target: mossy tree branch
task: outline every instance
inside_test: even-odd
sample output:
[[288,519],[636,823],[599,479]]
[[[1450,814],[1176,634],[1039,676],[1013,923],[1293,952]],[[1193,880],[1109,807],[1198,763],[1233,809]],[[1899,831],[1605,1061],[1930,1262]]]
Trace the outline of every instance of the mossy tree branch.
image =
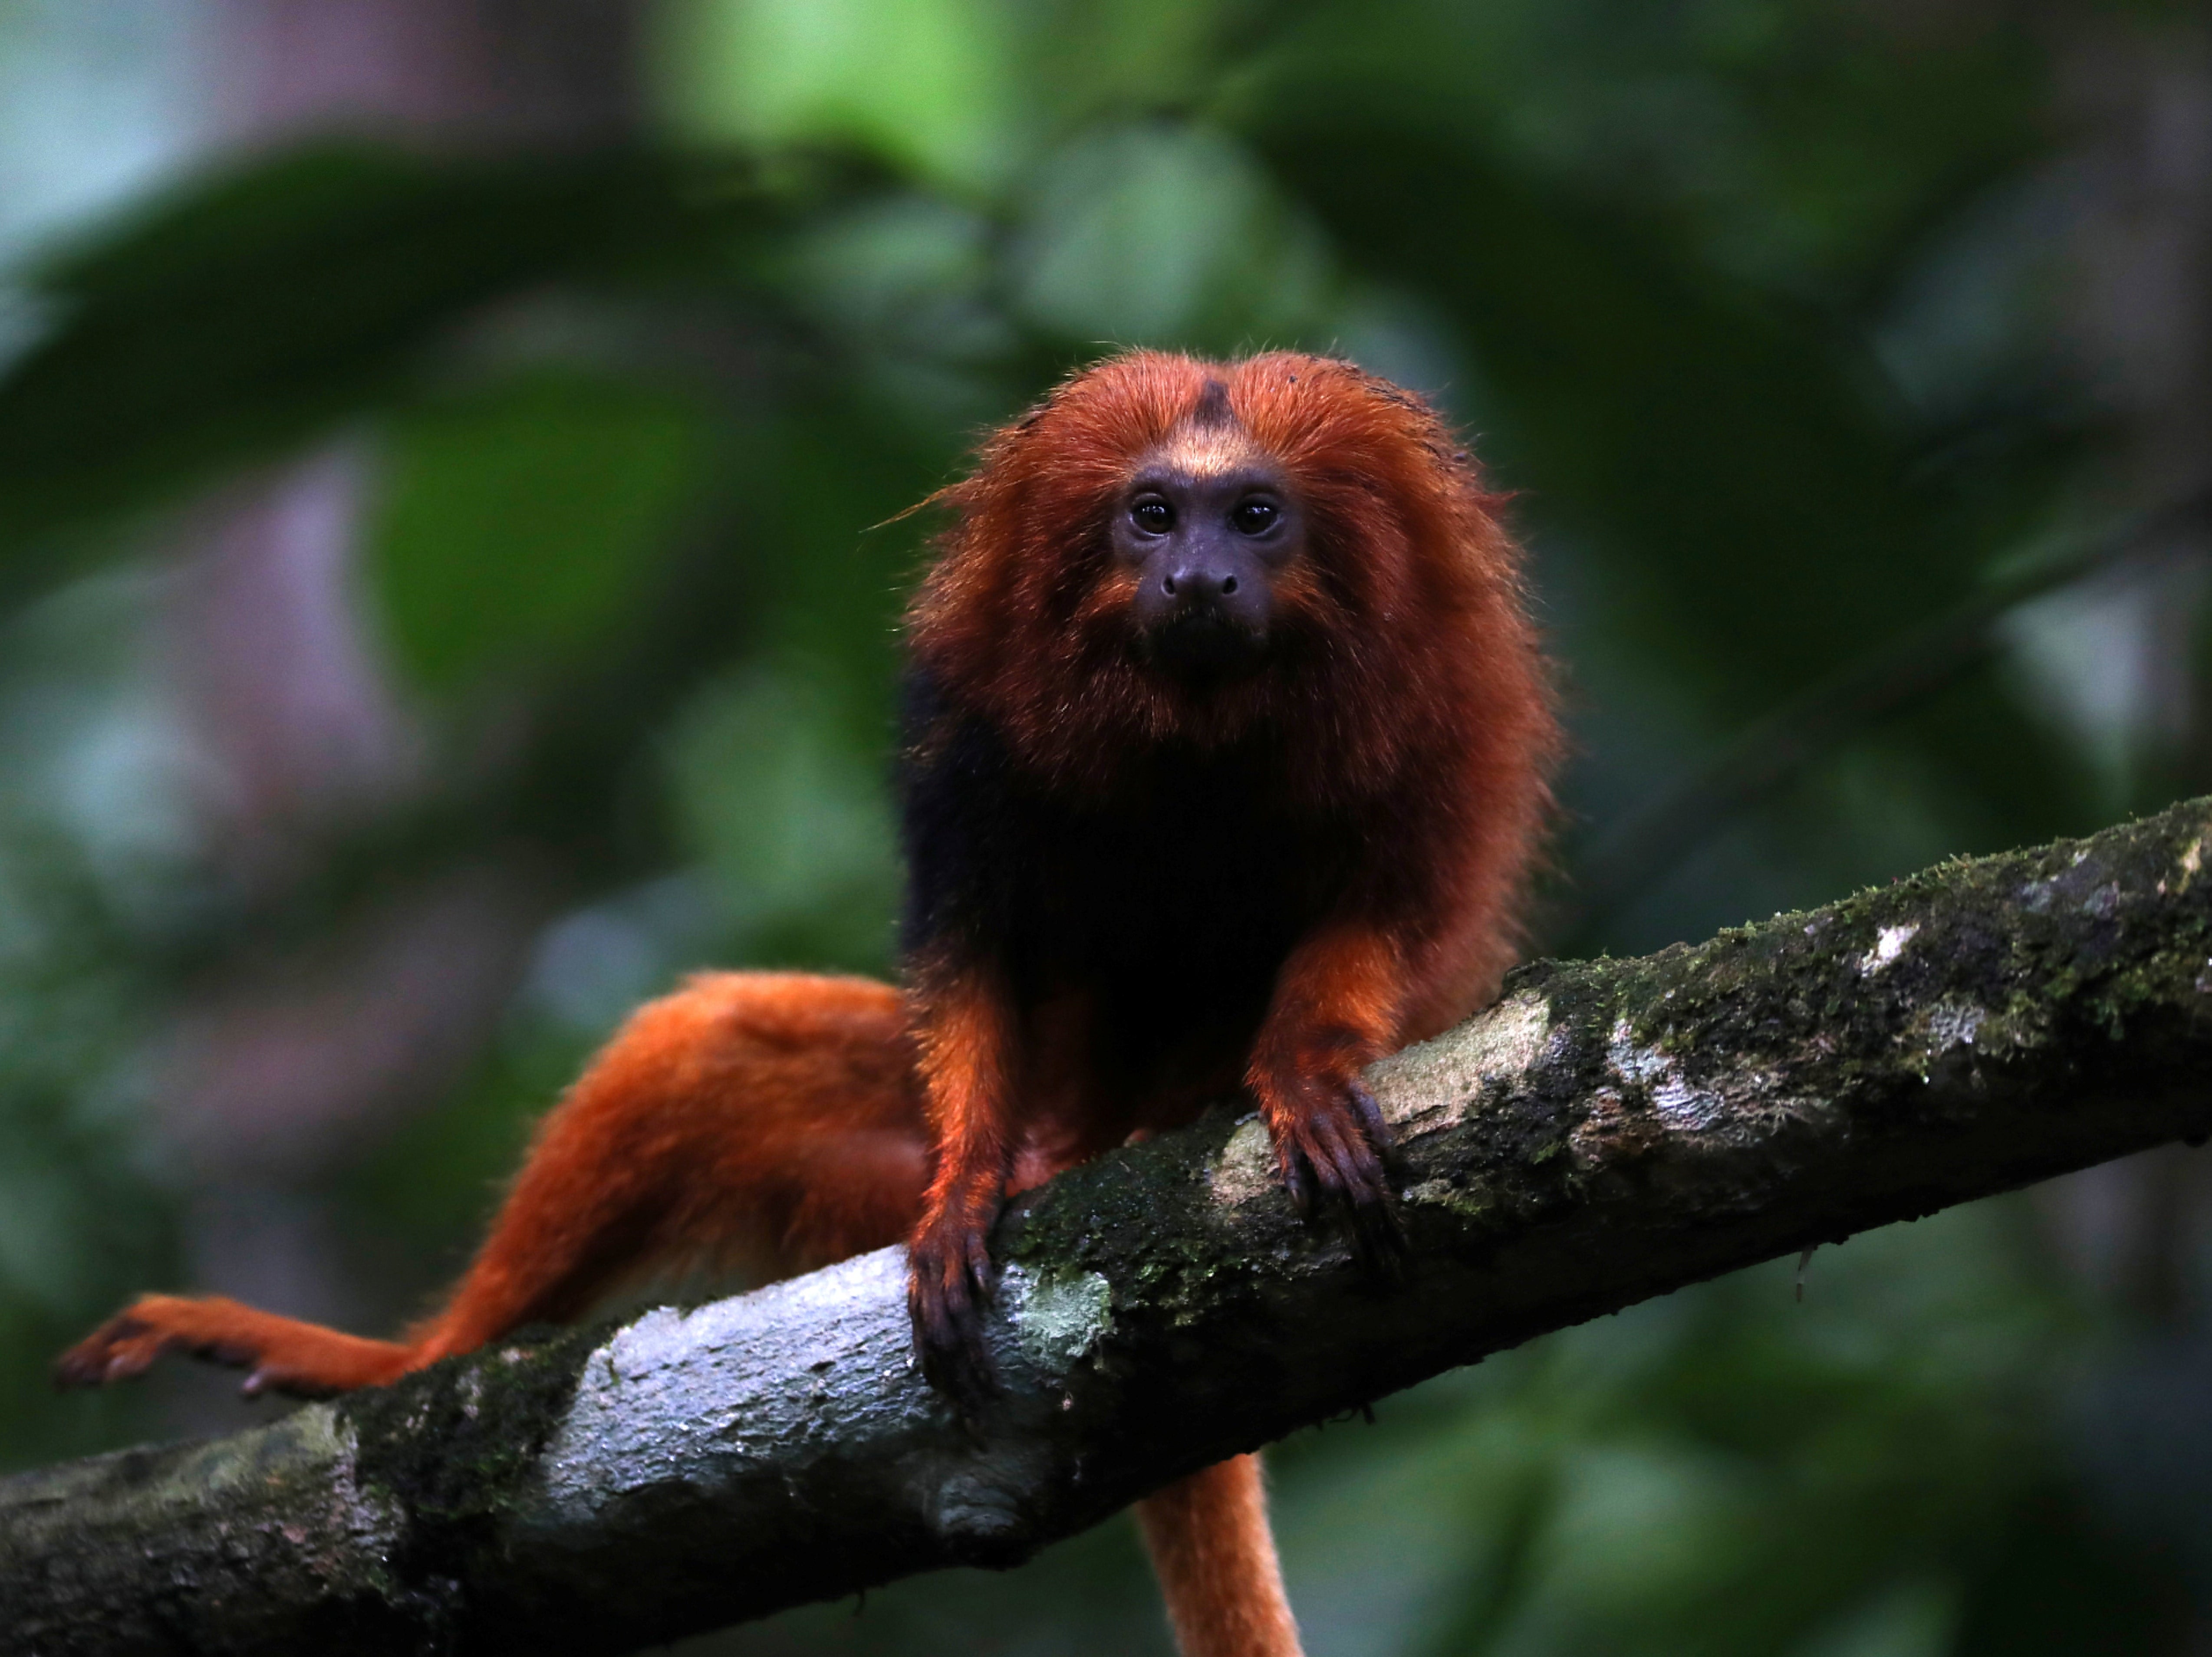
[[1640,960],[1538,964],[1515,974],[1499,1006],[1375,1070],[1372,1084],[1401,1140],[1413,1265],[1391,1284],[1364,1274],[1333,1229],[1301,1224],[1278,1189],[1261,1128],[1226,1114],[1086,1166],[1017,1204],[994,1240],[1005,1272],[993,1337],[1007,1390],[983,1419],[965,1426],[921,1383],[908,1358],[899,1257],[892,1250],[687,1314],[658,1310],[619,1329],[516,1339],[410,1379],[215,1442],[125,1453],[0,1481],[0,1647],[24,1653],[617,1652],[951,1563],[1011,1563],[1180,1473],[1511,1344],[1717,1273],[2212,1128],[2212,801],[2074,842],[1938,868],[1891,887]]

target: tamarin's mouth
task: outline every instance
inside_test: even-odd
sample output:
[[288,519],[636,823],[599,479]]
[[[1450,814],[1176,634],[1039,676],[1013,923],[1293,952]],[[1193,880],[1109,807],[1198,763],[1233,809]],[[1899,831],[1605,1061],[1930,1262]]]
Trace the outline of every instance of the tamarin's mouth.
[[1257,670],[1265,661],[1268,645],[1265,633],[1242,625],[1212,608],[1194,608],[1172,616],[1139,634],[1141,652],[1147,660],[1182,677],[1210,680],[1239,677]]

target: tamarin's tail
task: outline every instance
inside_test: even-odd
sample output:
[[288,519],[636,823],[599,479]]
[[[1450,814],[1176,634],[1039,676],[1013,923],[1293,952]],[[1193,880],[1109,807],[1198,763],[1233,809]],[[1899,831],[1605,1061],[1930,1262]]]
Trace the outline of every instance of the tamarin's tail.
[[1287,1601],[1267,1511],[1264,1487],[1258,1457],[1247,1454],[1195,1472],[1140,1501],[1135,1510],[1182,1657],[1302,1657],[1298,1632]]
[[902,1240],[918,1216],[929,1157],[899,992],[866,980],[796,974],[708,973],[634,1014],[545,1120],[483,1246],[442,1309],[396,1342],[369,1340],[216,1297],[143,1296],[59,1357],[54,1373],[60,1385],[95,1386],[137,1375],[168,1350],[247,1369],[245,1391],[323,1396],[387,1381],[449,1355],[472,1350],[527,1322],[572,1320],[614,1289],[660,1268],[739,1261],[776,1276],[805,1270]]

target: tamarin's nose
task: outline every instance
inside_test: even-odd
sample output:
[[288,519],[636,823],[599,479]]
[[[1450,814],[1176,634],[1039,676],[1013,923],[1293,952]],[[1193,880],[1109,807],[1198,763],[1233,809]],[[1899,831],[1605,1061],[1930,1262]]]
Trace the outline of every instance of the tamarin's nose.
[[1221,598],[1233,596],[1238,589],[1238,577],[1230,571],[1194,564],[1181,568],[1162,577],[1161,592],[1187,606],[1200,605]]
[[1147,574],[1135,596],[1134,615],[1159,659],[1198,669],[1219,670],[1250,664],[1264,638],[1268,620],[1268,592],[1265,570],[1239,546],[1215,547],[1202,543],[1168,549]]

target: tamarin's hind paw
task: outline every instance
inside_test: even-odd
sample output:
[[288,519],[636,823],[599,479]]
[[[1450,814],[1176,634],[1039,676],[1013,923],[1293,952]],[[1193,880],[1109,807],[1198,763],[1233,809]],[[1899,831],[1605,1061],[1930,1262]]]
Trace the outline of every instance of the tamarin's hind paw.
[[927,1381],[968,1415],[1000,1391],[999,1377],[984,1337],[984,1312],[991,1296],[991,1266],[982,1230],[949,1224],[925,1231],[909,1245],[909,1304],[916,1355]]
[[1396,1276],[1402,1271],[1409,1247],[1395,1200],[1391,1175],[1395,1160],[1390,1132],[1371,1093],[1357,1081],[1346,1084],[1324,1104],[1311,1106],[1277,1127],[1274,1138],[1281,1174],[1298,1212],[1310,1219],[1327,1214],[1342,1217],[1364,1266],[1380,1275]]
[[56,1386],[65,1388],[97,1387],[135,1376],[145,1371],[161,1353],[179,1344],[176,1338],[126,1313],[113,1316],[58,1357],[52,1369]]
[[249,1398],[269,1391],[304,1398],[323,1397],[396,1379],[414,1361],[410,1349],[392,1343],[369,1340],[260,1311],[225,1298],[146,1296],[105,1323],[57,1359],[53,1374],[58,1387],[100,1386],[140,1375],[165,1352],[178,1352],[228,1367],[249,1370],[240,1389]]
[[56,1359],[53,1372],[56,1385],[64,1387],[96,1387],[134,1377],[144,1372],[162,1353],[175,1350],[229,1367],[240,1368],[252,1364],[257,1354],[250,1348],[204,1329],[195,1331],[188,1326],[203,1320],[189,1316],[197,1303],[165,1296],[144,1296],[128,1309],[112,1317]]

